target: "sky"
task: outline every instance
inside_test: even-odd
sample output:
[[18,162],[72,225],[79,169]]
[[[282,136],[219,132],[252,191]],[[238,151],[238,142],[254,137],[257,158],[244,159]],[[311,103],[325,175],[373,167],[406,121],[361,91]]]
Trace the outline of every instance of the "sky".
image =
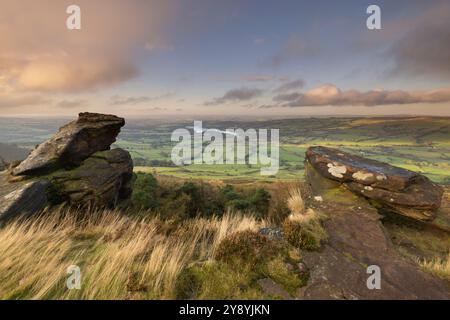
[[[372,0],[311,1],[293,0],[268,1],[264,0],[58,0],[0,0],[0,116],[73,116],[82,111],[109,113],[132,118],[239,117],[271,118],[289,116],[425,115],[450,116],[450,2],[438,0],[423,1],[415,0],[380,1]],[[81,30],[69,30],[66,26],[68,5],[78,5],[81,10]],[[368,6],[374,4],[381,8],[381,30],[369,30],[366,25]]]

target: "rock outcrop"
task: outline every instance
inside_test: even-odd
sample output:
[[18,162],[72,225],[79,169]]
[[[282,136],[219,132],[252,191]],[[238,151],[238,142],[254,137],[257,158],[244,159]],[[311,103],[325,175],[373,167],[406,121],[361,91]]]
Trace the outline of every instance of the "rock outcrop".
[[74,207],[104,208],[113,208],[127,203],[132,193],[132,186],[134,181],[133,164],[130,154],[122,149],[110,149],[111,145],[115,141],[120,129],[125,123],[124,119],[115,116],[89,113],[80,113],[78,120],[72,122],[61,128],[55,136],[38,146],[28,157],[9,172],[2,172],[0,182],[0,222],[13,218],[19,215],[30,215],[38,212],[47,206],[63,203]]
[[56,135],[33,150],[26,160],[22,162],[14,169],[12,173],[17,176],[24,175],[34,175],[43,173],[47,173],[60,168],[71,168],[78,165],[84,160],[96,152],[101,151],[109,150],[112,143],[114,143],[121,127],[125,124],[124,119],[111,115],[107,115],[91,113],[80,113],[78,120],[72,122],[62,127]]
[[[309,270],[310,277],[307,285],[299,290],[297,298],[304,299],[450,299],[450,291],[448,285],[442,280],[422,271],[416,263],[401,256],[392,243],[385,228],[381,222],[381,217],[376,208],[371,205],[363,198],[355,194],[342,184],[339,179],[326,179],[308,163],[306,163],[306,192],[312,200],[316,195],[322,198],[321,202],[311,200],[310,206],[328,217],[323,225],[328,235],[328,240],[319,251],[303,251],[301,254],[303,262]],[[374,273],[367,270],[370,265],[378,268],[381,284],[379,289],[370,287],[366,284],[371,282],[369,277]],[[334,166],[343,166],[342,161]]]
[[353,155],[334,149],[323,147],[310,147],[306,153],[306,162],[323,177],[341,183],[357,195],[370,199],[371,203],[378,207],[421,221],[429,221],[434,219],[442,200],[443,189],[432,182],[426,177],[418,173],[389,165],[389,164]]

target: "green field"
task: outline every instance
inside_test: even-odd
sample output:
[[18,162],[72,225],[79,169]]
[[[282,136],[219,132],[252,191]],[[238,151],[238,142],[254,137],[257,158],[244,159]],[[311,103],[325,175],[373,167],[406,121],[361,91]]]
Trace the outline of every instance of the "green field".
[[170,153],[175,143],[170,141],[170,134],[176,128],[192,126],[191,122],[154,126],[152,130],[153,134],[141,129],[141,135],[134,129],[132,135],[125,130],[115,145],[130,151],[135,161],[137,171],[142,171],[185,178],[252,181],[253,180],[264,181],[301,179],[303,175],[303,164],[305,151],[311,145],[321,145],[338,148],[342,150],[422,173],[437,183],[450,184],[450,118],[419,117],[419,118],[410,117],[406,118],[309,118],[268,121],[236,122],[223,121],[205,122],[202,127],[224,130],[228,128],[280,129],[280,170],[275,176],[261,176],[259,165],[187,165],[178,167],[170,166]]
[[[450,185],[450,117],[385,117],[363,118],[306,118],[263,121],[203,121],[203,128],[211,128],[223,130],[241,128],[245,130],[250,128],[259,129],[280,129],[280,170],[275,176],[261,176],[259,165],[188,165],[177,167],[171,162],[171,152],[176,143],[171,141],[171,134],[175,129],[184,128],[192,129],[193,121],[183,121],[173,122],[149,120],[128,120],[114,146],[126,149],[131,153],[137,171],[144,171],[184,178],[244,181],[267,181],[302,179],[304,154],[308,146],[319,145],[329,146],[408,169],[421,172],[436,182]],[[48,120],[0,118],[0,143],[7,143],[30,149],[52,136],[68,119]]]

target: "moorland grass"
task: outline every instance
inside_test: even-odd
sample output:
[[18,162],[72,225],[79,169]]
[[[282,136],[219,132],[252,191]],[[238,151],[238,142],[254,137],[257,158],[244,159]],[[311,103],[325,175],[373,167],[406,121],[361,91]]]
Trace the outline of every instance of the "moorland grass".
[[[190,264],[200,261],[212,260],[221,241],[229,235],[244,230],[256,230],[265,225],[265,221],[258,221],[252,217],[229,213],[220,218],[197,218],[189,220],[178,226],[177,231],[167,234],[162,231],[164,222],[157,218],[145,219],[133,219],[113,211],[104,211],[91,214],[86,218],[79,218],[79,213],[58,211],[46,214],[31,220],[13,222],[0,229],[0,299],[169,299],[177,297],[176,286],[177,280],[182,271]],[[81,270],[81,290],[68,290],[66,286],[67,268],[72,265],[78,265]]]

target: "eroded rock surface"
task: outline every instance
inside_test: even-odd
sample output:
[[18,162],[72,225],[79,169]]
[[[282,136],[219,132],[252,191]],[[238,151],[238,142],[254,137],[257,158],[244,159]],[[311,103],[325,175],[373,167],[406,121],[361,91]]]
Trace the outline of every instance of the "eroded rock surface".
[[[317,252],[302,252],[303,261],[310,272],[310,278],[307,286],[299,290],[298,297],[302,299],[450,299],[450,289],[447,283],[429,274],[422,271],[416,263],[403,257],[397,252],[380,221],[378,211],[362,198],[356,195],[336,181],[325,178],[307,162],[306,169],[306,178],[310,196],[319,196],[323,197],[323,202],[315,203],[317,209],[329,217],[324,223],[324,227],[328,234],[328,242]],[[367,285],[367,279],[372,275],[367,273],[367,268],[374,265],[380,268],[381,288],[371,290]]]
[[283,289],[281,285],[277,284],[276,282],[269,278],[265,278],[257,281],[257,284],[261,287],[262,291],[266,294],[277,298],[281,298],[285,300],[292,300],[292,298],[287,291]]
[[377,206],[417,220],[429,221],[434,219],[442,200],[443,189],[432,182],[426,177],[418,173],[389,165],[389,164],[353,155],[334,149],[323,147],[310,147],[306,153],[306,161],[323,177],[343,184],[354,193],[369,199]]
[[111,115],[107,115],[92,113],[80,113],[78,120],[72,122],[62,127],[55,136],[40,145],[18,166],[12,172],[15,176],[22,175],[31,175],[43,173],[47,173],[56,169],[76,166],[95,152],[102,151],[110,149],[111,144],[115,142],[116,138],[120,131],[120,129],[125,123],[124,119]]

